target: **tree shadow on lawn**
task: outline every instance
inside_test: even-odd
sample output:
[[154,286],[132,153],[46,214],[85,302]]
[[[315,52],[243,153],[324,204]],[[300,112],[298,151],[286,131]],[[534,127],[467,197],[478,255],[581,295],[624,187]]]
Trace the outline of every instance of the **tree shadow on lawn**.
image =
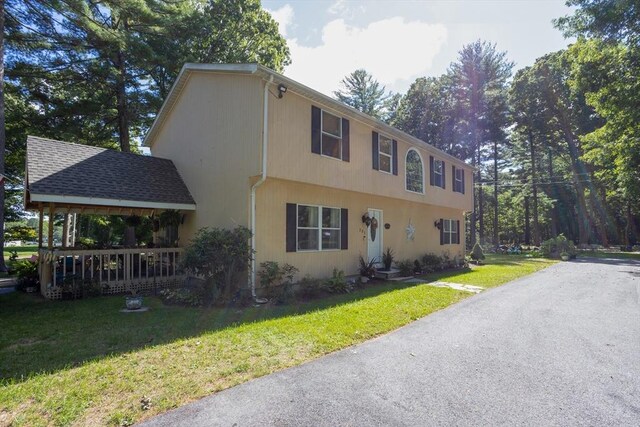
[[86,362],[192,337],[248,323],[304,314],[374,297],[389,292],[419,285],[414,283],[390,282],[378,282],[352,293],[331,296],[307,302],[298,302],[288,305],[267,305],[255,307],[193,308],[164,305],[157,297],[145,297],[145,305],[150,308],[147,312],[127,313],[119,312],[124,306],[124,296],[108,296],[72,301],[46,301],[40,297],[16,292],[0,296],[0,383],[20,382],[33,375],[78,366]]

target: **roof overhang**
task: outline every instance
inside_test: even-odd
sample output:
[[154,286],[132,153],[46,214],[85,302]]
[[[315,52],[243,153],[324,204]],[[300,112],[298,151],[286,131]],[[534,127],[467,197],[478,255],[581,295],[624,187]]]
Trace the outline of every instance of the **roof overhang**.
[[399,139],[426,150],[440,158],[472,170],[477,170],[477,168],[427,143],[380,120],[366,114],[341,102],[259,64],[211,64],[185,63],[180,72],[143,142],[144,146],[151,146],[153,141],[186,85],[192,73],[197,72],[225,74],[241,74],[258,76],[265,80],[273,79],[274,85],[285,84],[287,90],[337,112],[349,118],[354,119],[374,128],[387,135]]
[[39,209],[40,204],[56,204],[61,210],[65,207],[78,209],[85,208],[97,208],[102,211],[108,208],[118,208],[138,210],[140,209],[147,210],[181,210],[192,211],[196,210],[196,204],[183,204],[143,201],[114,199],[98,198],[92,198],[73,196],[45,194],[29,193],[28,196],[27,208],[35,209]]

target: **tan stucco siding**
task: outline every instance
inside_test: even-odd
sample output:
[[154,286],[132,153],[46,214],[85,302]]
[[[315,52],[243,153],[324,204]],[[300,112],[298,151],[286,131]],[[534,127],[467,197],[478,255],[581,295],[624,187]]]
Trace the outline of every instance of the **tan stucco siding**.
[[[257,191],[256,255],[257,265],[265,261],[274,261],[292,264],[300,270],[299,278],[308,275],[321,278],[330,276],[334,267],[349,275],[358,273],[358,256],[367,257],[367,245],[366,228],[360,219],[369,208],[383,210],[383,222],[390,224],[390,229],[384,230],[384,223],[378,228],[382,231],[383,246],[392,248],[397,260],[421,258],[425,253],[434,253],[440,255],[446,251],[452,258],[457,255],[459,260],[464,251],[464,218],[462,210],[435,206],[384,197],[270,178]],[[321,205],[348,209],[349,223],[349,246],[347,250],[303,252],[286,252],[286,203]],[[440,233],[433,223],[441,218],[460,220],[462,231],[460,238],[461,244],[440,245]],[[410,220],[415,230],[414,241],[408,240],[406,230]]]
[[249,224],[249,178],[261,172],[262,108],[262,84],[260,79],[250,76],[199,73],[193,72],[185,86],[177,102],[161,127],[155,139],[149,142],[153,156],[172,159],[198,205],[195,213],[188,213],[184,224],[180,231],[181,244],[185,244],[197,229],[205,226],[230,227]]
[[[383,130],[374,128],[353,118],[344,116],[323,105],[318,104],[289,91],[280,99],[270,97],[269,124],[268,176],[358,192],[383,195],[415,202],[448,207],[468,211],[472,210],[472,169],[460,162],[456,165],[465,169],[465,180],[466,194],[452,192],[451,161],[439,155],[437,150],[431,149],[425,144],[413,145],[406,141],[398,140],[398,176],[372,169],[372,130],[384,134]],[[350,123],[350,161],[346,162],[312,153],[311,148],[311,109],[312,105],[322,108],[341,117],[346,117]],[[405,191],[405,157],[410,148],[417,149],[423,161],[424,195]],[[429,155],[445,160],[445,174],[446,184],[445,189],[429,185]]]

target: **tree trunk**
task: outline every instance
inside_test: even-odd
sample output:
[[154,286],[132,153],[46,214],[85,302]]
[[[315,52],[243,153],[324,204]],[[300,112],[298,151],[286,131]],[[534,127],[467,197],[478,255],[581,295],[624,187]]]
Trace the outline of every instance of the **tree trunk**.
[[578,216],[579,244],[588,244],[590,235],[590,219],[585,198],[585,189],[582,183],[581,177],[585,169],[579,157],[578,148],[573,134],[565,117],[561,118],[564,136],[568,146],[571,160],[571,167],[576,193],[578,204]]
[[530,221],[529,200],[529,196],[525,196],[524,200],[525,216],[525,221],[524,240],[526,245],[530,245],[531,241],[530,228]]
[[538,216],[538,200],[537,185],[538,181],[537,176],[536,160],[535,143],[533,137],[533,133],[529,129],[530,151],[531,171],[532,183],[533,205],[533,242],[535,246],[540,246],[540,234]]
[[479,238],[481,243],[484,243],[485,234],[484,225],[484,194],[482,182],[482,177],[480,168],[481,160],[480,148],[478,146],[478,159],[477,163],[478,167],[478,181],[480,184],[478,188],[478,218]]
[[[5,148],[6,144],[5,137],[5,114],[4,91],[4,20],[5,4],[4,0],[0,0],[0,174],[4,175],[5,171]],[[0,271],[6,272],[7,269],[4,258],[4,225],[5,189],[4,178],[0,184]]]
[[498,223],[498,216],[499,212],[498,199],[498,144],[497,139],[494,143],[494,200],[495,204],[494,207],[493,230],[493,241],[496,246],[500,244],[499,238]]
[[548,177],[550,184],[550,189],[551,197],[554,201],[554,205],[552,209],[551,222],[551,237],[555,238],[558,234],[559,224],[559,216],[558,199],[556,191],[556,187],[553,169],[553,159],[550,147],[548,150]]

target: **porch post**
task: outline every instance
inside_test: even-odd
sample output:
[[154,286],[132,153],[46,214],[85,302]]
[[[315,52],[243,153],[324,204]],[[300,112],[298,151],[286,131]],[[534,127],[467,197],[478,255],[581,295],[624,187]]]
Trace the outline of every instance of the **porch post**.
[[43,222],[44,210],[42,204],[39,204],[39,219],[38,240],[38,249],[42,249],[43,243]]
[[48,240],[48,249],[52,250],[53,248],[53,227],[54,229],[53,220],[55,207],[55,203],[50,203],[49,206],[49,219]]
[[69,228],[70,223],[69,225],[70,219],[69,214],[68,212],[64,214],[63,224],[62,239],[62,247],[65,248],[68,246]]

